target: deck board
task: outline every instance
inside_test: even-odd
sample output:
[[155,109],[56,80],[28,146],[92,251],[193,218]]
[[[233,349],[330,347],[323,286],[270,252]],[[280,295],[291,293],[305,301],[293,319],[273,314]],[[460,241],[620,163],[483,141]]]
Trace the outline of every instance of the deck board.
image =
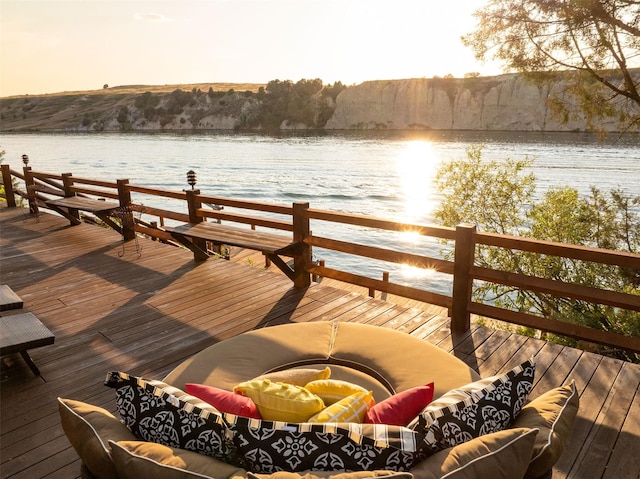
[[25,221],[22,209],[0,208],[0,283],[9,285],[24,301],[24,311],[33,312],[56,336],[55,344],[29,351],[45,379],[35,377],[19,355],[2,357],[0,470],[3,478],[79,478],[79,460],[60,428],[55,397],[70,397],[114,410],[113,392],[102,384],[107,371],[118,370],[160,379],[189,356],[214,343],[254,328],[293,322],[332,320],[366,323],[406,332],[447,350],[487,377],[535,355],[536,381],[531,396],[535,397],[552,387],[574,380],[581,397],[581,407],[570,442],[555,468],[554,478],[638,478],[640,431],[640,366],[474,324],[468,333],[452,335],[445,309],[378,293],[372,299],[366,289],[325,280],[304,290],[293,289],[291,281],[273,268],[265,269],[263,259],[240,249],[233,250],[232,261],[212,259],[197,265],[190,251],[142,239],[143,251],[139,258],[133,245],[127,245],[121,258],[121,236],[113,231],[86,224],[71,227],[65,218],[43,213],[38,221]]

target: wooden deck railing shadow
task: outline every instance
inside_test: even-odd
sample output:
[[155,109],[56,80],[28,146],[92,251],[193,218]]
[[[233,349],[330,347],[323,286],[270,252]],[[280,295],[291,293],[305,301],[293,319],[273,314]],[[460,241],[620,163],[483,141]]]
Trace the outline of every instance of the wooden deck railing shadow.
[[[75,177],[70,173],[58,175],[32,171],[30,167],[25,167],[22,172],[11,170],[9,165],[1,165],[7,205],[16,207],[15,196],[27,198],[26,186],[38,184],[38,206],[48,208],[47,199],[52,196],[102,198],[117,199],[120,205],[128,205],[143,216],[132,220],[133,230],[124,233],[131,240],[137,232],[163,242],[178,244],[176,236],[166,229],[169,222],[195,225],[209,219],[239,225],[246,231],[275,231],[289,235],[292,247],[288,251],[294,265],[287,265],[277,256],[264,251],[268,263],[272,257],[299,288],[309,286],[312,277],[325,277],[447,308],[451,317],[451,330],[456,333],[469,332],[470,318],[473,314],[572,338],[638,353],[640,349],[640,338],[503,308],[473,300],[473,287],[480,282],[488,282],[519,289],[640,312],[640,296],[589,286],[476,266],[475,255],[480,247],[500,248],[575,260],[640,270],[640,255],[636,254],[502,235],[478,232],[474,225],[460,225],[454,228],[400,222],[387,219],[310,208],[308,203],[297,203],[287,206],[206,195],[197,190],[175,191],[129,184],[128,179],[111,182]],[[452,295],[448,295],[392,282],[386,274],[380,279],[356,274],[312,260],[313,247],[390,263],[406,264],[439,272],[452,277]],[[313,228],[318,222],[333,225],[344,225],[378,231],[410,232],[425,237],[450,241],[455,244],[453,261],[382,247],[312,234]],[[216,252],[209,244],[220,244],[220,237],[190,238],[193,243],[194,259],[201,260]],[[170,202],[177,205],[175,210],[146,205],[150,197],[161,198],[163,204]],[[25,183],[25,190],[13,186],[16,179]]]

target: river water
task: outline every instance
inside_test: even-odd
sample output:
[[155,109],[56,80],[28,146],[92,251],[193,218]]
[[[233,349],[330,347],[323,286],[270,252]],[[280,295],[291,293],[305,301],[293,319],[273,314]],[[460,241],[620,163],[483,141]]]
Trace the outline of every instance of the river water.
[[[433,222],[431,213],[440,200],[431,182],[440,164],[465,157],[466,147],[483,143],[483,158],[495,160],[531,158],[540,196],[550,187],[568,185],[587,195],[592,184],[604,191],[619,188],[631,195],[640,195],[640,140],[639,136],[608,137],[603,143],[588,133],[477,132],[363,132],[336,134],[284,134],[280,136],[237,133],[199,133],[184,134],[167,133],[149,134],[22,134],[1,133],[0,148],[6,151],[4,162],[18,170],[22,165],[21,156],[28,153],[33,170],[57,174],[71,171],[74,176],[110,180],[127,177],[131,183],[177,190],[187,188],[186,172],[192,168],[197,174],[198,188],[205,194],[284,204],[307,200],[312,207],[429,224]],[[450,294],[450,283],[446,277],[402,265],[394,265],[353,258],[326,251],[315,251],[316,259],[326,259],[327,266],[379,278],[384,270],[391,272],[391,280]],[[311,226],[315,234],[380,246],[398,247],[410,252],[438,256],[442,246],[433,241],[392,233],[377,233],[347,226],[331,226],[331,231],[326,231],[327,225],[319,222]],[[145,198],[146,204],[163,207],[168,204]]]

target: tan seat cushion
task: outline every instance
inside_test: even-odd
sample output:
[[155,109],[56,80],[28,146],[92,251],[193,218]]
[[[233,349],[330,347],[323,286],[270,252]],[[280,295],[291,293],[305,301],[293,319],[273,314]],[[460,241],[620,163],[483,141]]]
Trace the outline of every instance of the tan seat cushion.
[[[206,384],[231,391],[235,385],[270,372],[298,367],[320,367],[328,365],[337,371],[338,367],[343,369],[340,379],[350,380],[373,391],[377,401],[393,393],[433,382],[435,386],[435,398],[449,390],[478,379],[479,375],[460,360],[433,345],[404,333],[385,328],[363,324],[334,322],[313,322],[280,325],[251,331],[220,342],[200,352],[180,365],[165,377],[164,382],[183,389],[186,383]],[[375,382],[386,388],[384,392],[355,380],[351,380],[344,371],[349,369],[370,377]]]
[[121,422],[108,411],[102,408],[70,399],[58,398],[58,408],[62,427],[69,441],[86,467],[98,479],[114,479],[118,478],[111,459],[111,450],[108,443],[109,440],[118,441],[136,440],[134,434]]
[[525,405],[511,427],[521,427],[536,428],[540,430],[536,440],[530,466],[525,477],[529,479],[538,478],[550,470],[560,457],[568,441],[579,406],[579,396],[573,381],[571,383],[551,390],[532,400],[529,404]]
[[255,330],[219,342],[186,360],[165,377],[164,381],[177,387],[184,389],[186,383],[207,384],[231,391],[236,384],[255,378],[282,366],[282,369],[288,369],[286,365],[303,361],[319,364],[328,357],[332,336],[332,329],[330,323],[297,323],[295,328],[282,329],[283,325]]
[[436,453],[420,463],[410,471],[416,479],[439,479],[445,477],[449,479],[522,479],[528,466],[537,433],[536,429],[517,428],[501,431],[476,438],[470,441]]
[[137,479],[143,477],[160,477],[167,479],[361,479],[382,477],[388,479],[446,479],[521,479],[526,471],[538,430],[533,430],[520,428],[490,434],[436,454],[421,462],[409,472],[377,471],[307,471],[298,473],[286,472],[278,472],[271,474],[254,474],[196,453],[145,442],[127,441],[111,444],[116,469],[121,479]]
[[119,479],[161,478],[166,479],[200,479],[207,478],[224,479],[236,476],[246,477],[246,471],[215,459],[195,452],[170,447],[154,443],[138,441],[110,442],[113,453],[113,459]]
[[479,379],[478,375],[464,363],[447,352],[420,339],[401,332],[386,328],[354,323],[336,323],[337,332],[331,351],[331,356],[336,359],[352,361],[354,363],[363,365],[374,370],[389,381],[396,392],[434,382],[434,397],[436,398],[448,391],[462,385]]

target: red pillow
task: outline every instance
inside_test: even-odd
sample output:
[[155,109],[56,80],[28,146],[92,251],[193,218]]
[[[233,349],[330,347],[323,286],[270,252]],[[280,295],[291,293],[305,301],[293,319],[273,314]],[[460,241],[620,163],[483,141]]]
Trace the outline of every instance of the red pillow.
[[396,394],[374,405],[367,413],[365,417],[365,423],[382,424],[403,426],[407,426],[433,399],[434,389],[434,384],[430,383],[423,386],[414,387]]
[[188,383],[186,386],[186,392],[206,402],[220,411],[240,416],[258,419],[262,419],[255,404],[249,397],[244,396],[225,390],[207,385]]

